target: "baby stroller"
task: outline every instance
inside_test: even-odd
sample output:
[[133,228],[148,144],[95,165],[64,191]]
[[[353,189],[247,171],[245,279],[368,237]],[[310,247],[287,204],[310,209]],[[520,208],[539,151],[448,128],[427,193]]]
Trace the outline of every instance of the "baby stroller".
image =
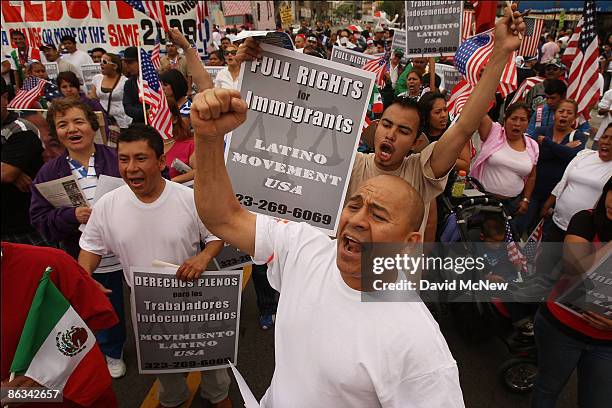
[[[495,336],[501,339],[512,356],[498,368],[498,378],[506,390],[517,393],[531,392],[537,369],[537,356],[535,343],[532,337],[521,337],[511,323],[510,315],[504,303],[498,298],[480,296],[472,291],[467,290],[448,294],[447,300],[449,313],[462,336],[471,342],[477,342]],[[474,255],[481,253],[480,235],[483,222],[489,216],[500,217],[506,224],[506,236],[510,236],[515,243],[519,240],[511,222],[512,218],[502,202],[486,192],[476,179],[467,176],[468,186],[473,186],[481,195],[474,197],[453,198],[448,194],[441,197],[442,207],[440,213],[441,226],[438,241],[452,245],[440,245],[438,249],[448,255],[456,256],[458,252]],[[482,278],[477,271],[467,271],[466,279],[477,280]],[[453,278],[440,271],[441,275],[438,279],[442,281]]]

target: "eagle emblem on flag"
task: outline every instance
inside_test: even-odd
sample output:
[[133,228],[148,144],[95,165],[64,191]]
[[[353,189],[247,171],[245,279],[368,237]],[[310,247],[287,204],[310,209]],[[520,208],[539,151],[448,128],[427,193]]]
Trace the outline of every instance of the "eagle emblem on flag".
[[72,327],[64,332],[58,332],[56,336],[56,344],[59,351],[63,354],[70,357],[74,356],[86,348],[86,344],[88,337],[88,333],[85,328],[72,326]]

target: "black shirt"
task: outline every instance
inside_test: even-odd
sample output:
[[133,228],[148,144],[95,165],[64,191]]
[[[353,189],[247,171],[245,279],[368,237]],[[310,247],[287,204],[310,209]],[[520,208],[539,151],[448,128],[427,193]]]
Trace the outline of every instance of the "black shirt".
[[[34,130],[35,126],[11,113],[2,124],[1,161],[20,169],[33,180],[43,164],[42,156],[43,148],[41,141]],[[30,224],[29,213],[31,194],[22,192],[12,183],[2,183],[2,216],[1,229],[2,237],[6,234],[20,234],[34,231]]]
[[581,210],[572,217],[567,229],[567,234],[576,235],[588,241],[593,242],[596,235],[598,236],[598,242],[608,242],[612,240],[612,221],[605,217],[605,222],[598,224],[596,221],[592,211],[586,210]]

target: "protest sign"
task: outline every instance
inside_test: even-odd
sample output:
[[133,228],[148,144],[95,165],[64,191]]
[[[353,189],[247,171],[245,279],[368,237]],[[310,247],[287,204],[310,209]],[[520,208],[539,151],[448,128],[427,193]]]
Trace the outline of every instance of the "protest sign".
[[438,56],[454,55],[460,43],[461,19],[463,7],[463,1],[458,0],[436,1],[405,1],[407,57]]
[[256,31],[242,30],[236,37],[235,41],[243,40],[249,37],[256,37],[262,43],[272,45],[290,50],[294,50],[295,48],[292,40],[288,33],[284,32],[272,31]]
[[84,85],[86,86],[88,91],[91,90],[92,85],[92,80],[94,76],[101,73],[101,68],[99,63],[95,63],[91,64],[84,64],[80,66],[83,75]]
[[440,76],[442,80],[440,87],[441,88],[450,92],[454,87],[461,79],[461,75],[457,69],[453,66],[444,64],[436,63],[435,68],[436,74]]
[[143,374],[197,371],[228,367],[228,362],[236,362],[237,353],[242,283],[242,271],[205,272],[195,281],[179,281],[175,276],[177,268],[158,268],[132,267],[133,283],[131,297],[132,315],[138,356],[139,372]]
[[250,255],[241,251],[235,247],[225,244],[225,245],[221,252],[215,257],[213,259],[216,269],[220,270],[233,269],[247,265],[252,263],[252,259]]
[[337,62],[341,64],[359,68],[361,68],[368,62],[374,59],[378,58],[378,56],[365,54],[345,48],[336,46],[333,46],[330,60]]
[[74,176],[70,175],[62,178],[40,183],[34,185],[48,202],[55,207],[73,207],[88,206],[88,203]]
[[105,174],[100,174],[92,202],[92,205],[96,203],[101,197],[110,192],[122,186],[126,185],[125,181],[121,178],[104,175]]
[[[10,32],[17,30],[25,34],[28,47],[37,48],[44,42],[58,45],[63,34],[75,36],[79,48],[86,51],[100,46],[110,52],[117,53],[129,46],[137,46],[139,37],[142,46],[148,50],[153,48],[156,38],[160,37],[165,45],[163,29],[145,14],[135,10],[123,1],[95,1],[50,1],[44,2],[2,1],[1,42],[3,54],[8,54],[12,46],[10,42]],[[192,0],[179,0],[170,2],[166,1],[164,7],[167,20],[170,27],[178,28],[191,41],[201,46],[201,40],[196,22],[196,10],[197,2]]]
[[402,49],[406,54],[407,50],[407,43],[406,30],[394,29],[394,31],[392,43],[392,48],[393,50],[398,49]]
[[226,67],[220,66],[204,66],[204,67],[209,74],[214,84],[214,82],[216,77],[219,72],[225,68]]
[[572,312],[580,316],[587,311],[591,311],[612,320],[612,256],[608,254],[596,264],[574,285],[557,299],[555,303]]
[[58,64],[55,62],[48,62],[42,64],[45,66],[45,70],[49,79],[54,81],[57,77],[59,72]]
[[307,222],[331,235],[335,233],[366,111],[374,80],[374,73],[307,55],[262,44],[262,58],[242,65],[240,75],[241,93],[248,107],[246,122],[232,132],[229,142],[226,165],[239,201],[247,210],[290,220]]
[[287,26],[293,23],[294,19],[292,5],[288,2],[284,2],[284,4],[280,6],[279,11],[281,22],[283,26]]

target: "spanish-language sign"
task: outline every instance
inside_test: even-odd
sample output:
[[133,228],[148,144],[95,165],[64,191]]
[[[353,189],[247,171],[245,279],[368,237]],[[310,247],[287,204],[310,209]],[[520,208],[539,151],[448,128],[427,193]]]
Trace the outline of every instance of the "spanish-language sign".
[[407,47],[407,43],[406,30],[394,29],[393,32],[392,48],[393,50],[398,49],[398,48],[402,50],[406,53]]
[[228,367],[228,361],[236,363],[238,342],[242,281],[242,271],[234,271],[204,272],[199,279],[192,281],[180,281],[174,276],[178,268],[148,268],[132,267],[133,283],[131,298],[132,315],[138,355],[139,373],[144,374],[198,371]]
[[454,87],[461,79],[461,73],[453,66],[439,63],[435,63],[435,68],[436,74],[440,76],[442,80],[440,87],[450,92]]
[[262,59],[242,64],[240,78],[242,95],[248,107],[247,119],[240,127],[234,130],[229,142],[226,166],[239,201],[248,210],[289,220],[307,222],[331,235],[335,233],[369,99],[374,81],[374,73],[273,46],[262,44]]
[[359,68],[363,67],[366,63],[379,57],[375,55],[370,55],[359,52],[354,51],[343,47],[333,46],[330,60],[337,62],[341,64]]
[[53,80],[57,78],[59,71],[58,65],[57,62],[47,62],[42,64],[45,66],[45,70],[47,74],[48,79]]
[[214,84],[214,82],[216,77],[219,72],[225,68],[224,66],[204,66],[205,70],[207,71],[211,78]]
[[409,57],[454,55],[460,43],[461,18],[463,6],[463,1],[457,0],[445,0],[441,1],[405,1],[407,56]]
[[[140,44],[148,50],[152,49],[158,35],[165,44],[163,28],[143,13],[136,10],[123,1],[91,1],[2,1],[1,14],[2,15],[0,40],[3,54],[8,54],[13,46],[10,39],[10,32],[17,30],[25,34],[28,46],[38,48],[43,42],[59,45],[62,35],[72,35],[77,39],[77,48],[86,51],[99,46],[110,52],[117,53],[128,47]],[[169,26],[177,28],[192,42],[199,44],[201,40],[196,22],[196,7],[198,2],[194,0],[177,0],[164,2],[164,9]]]
[[84,85],[87,87],[88,91],[92,88],[92,81],[94,76],[101,73],[101,67],[99,63],[94,63],[92,64],[84,64],[80,66],[80,68],[83,74]]
[[250,255],[241,251],[234,247],[226,244],[222,250],[217,256],[212,259],[217,269],[220,270],[233,269],[244,266],[252,263],[252,259]]

